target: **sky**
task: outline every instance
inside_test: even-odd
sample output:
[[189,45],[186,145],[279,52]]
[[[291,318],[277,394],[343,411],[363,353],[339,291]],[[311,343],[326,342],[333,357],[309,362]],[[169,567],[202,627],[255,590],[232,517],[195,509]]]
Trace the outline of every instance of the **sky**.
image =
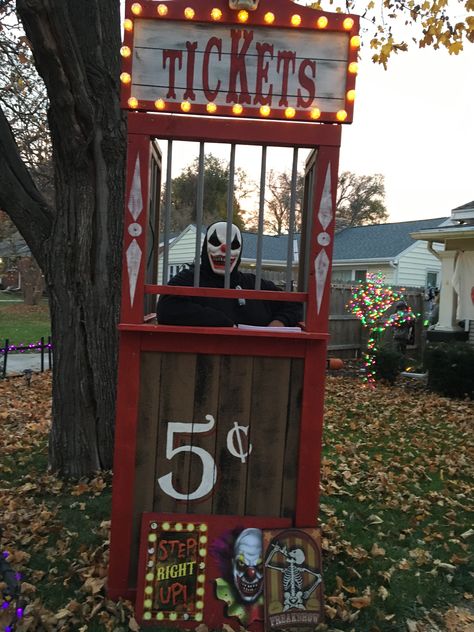
[[385,176],[386,204],[391,222],[449,216],[452,209],[474,199],[474,45],[470,44],[457,56],[451,56],[443,50],[420,49],[415,45],[406,53],[401,53],[391,58],[387,70],[371,61],[369,56],[362,56],[356,87],[354,122],[343,127],[340,161],[340,171],[347,170],[366,175],[380,173]]

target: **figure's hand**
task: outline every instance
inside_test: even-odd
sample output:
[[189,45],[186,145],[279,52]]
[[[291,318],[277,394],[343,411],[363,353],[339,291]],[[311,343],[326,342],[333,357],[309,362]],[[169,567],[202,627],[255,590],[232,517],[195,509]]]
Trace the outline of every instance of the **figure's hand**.
[[285,327],[285,325],[282,321],[278,320],[272,320],[268,325],[268,327]]

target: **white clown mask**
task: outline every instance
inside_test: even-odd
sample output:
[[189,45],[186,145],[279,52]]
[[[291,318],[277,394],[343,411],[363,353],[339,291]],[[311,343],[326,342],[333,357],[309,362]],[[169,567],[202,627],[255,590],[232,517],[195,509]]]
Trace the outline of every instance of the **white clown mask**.
[[263,588],[263,569],[262,546],[262,530],[254,528],[249,528],[242,531],[236,541],[234,546],[233,571],[234,584],[242,600],[247,603],[251,603],[256,601],[262,592]]
[[[224,275],[227,249],[226,240],[226,236],[227,226],[226,222],[218,222],[209,227],[207,234],[207,253],[211,268],[215,274]],[[241,233],[238,227],[232,224],[231,228],[230,261],[230,272],[232,272],[238,263],[242,247],[242,238]]]

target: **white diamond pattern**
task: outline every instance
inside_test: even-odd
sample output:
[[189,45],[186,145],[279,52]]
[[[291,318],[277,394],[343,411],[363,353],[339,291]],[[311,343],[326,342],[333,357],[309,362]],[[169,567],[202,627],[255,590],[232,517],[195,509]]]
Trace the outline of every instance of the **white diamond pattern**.
[[333,217],[332,197],[331,192],[331,166],[329,162],[328,167],[326,174],[325,182],[318,214],[318,218],[323,227],[325,231],[329,225]]
[[329,267],[329,258],[324,248],[323,248],[316,257],[315,262],[315,270],[316,292],[317,312],[319,314],[324,293],[326,280],[327,278]]
[[135,238],[130,244],[126,252],[127,266],[129,280],[130,298],[131,307],[133,305],[136,288],[139,269],[142,255],[142,251]]
[[141,186],[140,168],[140,164],[139,155],[137,154],[134,173],[130,191],[128,206],[129,210],[135,221],[136,221],[143,209],[143,202]]

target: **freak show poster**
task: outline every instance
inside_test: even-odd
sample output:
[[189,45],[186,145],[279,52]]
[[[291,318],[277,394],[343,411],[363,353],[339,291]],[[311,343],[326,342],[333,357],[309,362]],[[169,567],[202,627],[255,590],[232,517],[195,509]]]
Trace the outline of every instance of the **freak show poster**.
[[145,513],[143,517],[141,534],[136,609],[137,620],[143,625],[193,628],[204,622],[210,629],[226,624],[238,630],[242,627],[255,631],[264,630],[264,558],[263,529],[272,529],[280,531],[291,524],[290,519],[282,518],[252,517],[163,513]]
[[319,529],[288,529],[284,530],[265,530],[263,535],[264,555],[265,615],[265,630],[287,630],[298,629],[302,632],[302,628],[313,630],[322,621],[323,611],[323,591],[320,534]]

